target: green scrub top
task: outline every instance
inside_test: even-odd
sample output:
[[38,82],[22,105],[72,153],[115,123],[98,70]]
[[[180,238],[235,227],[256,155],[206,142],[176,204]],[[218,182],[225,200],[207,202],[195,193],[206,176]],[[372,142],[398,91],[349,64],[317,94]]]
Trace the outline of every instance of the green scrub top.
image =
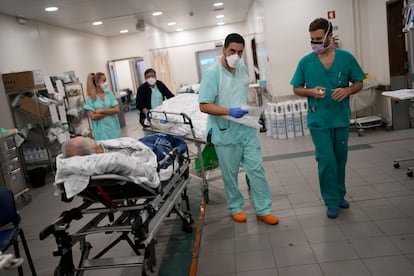
[[[212,103],[222,107],[240,107],[247,104],[249,77],[247,68],[244,64],[240,64],[236,69],[234,76],[220,64],[214,64],[204,72],[200,85],[199,103]],[[211,132],[212,143],[216,145],[220,145],[237,144],[241,142],[248,132],[256,132],[256,129],[225,119],[220,116],[209,115],[208,118],[207,129],[207,133]]]
[[311,53],[302,58],[299,63],[292,79],[290,83],[295,87],[305,87],[309,89],[313,88],[317,86],[325,87],[326,96],[322,99],[317,99],[313,97],[308,97],[308,127],[316,129],[344,127],[349,127],[349,122],[351,113],[349,103],[349,96],[340,102],[332,100],[332,89],[343,87],[348,87],[350,82],[355,83],[363,80],[365,77],[364,73],[355,58],[348,52],[341,49],[335,48],[335,58],[333,63],[329,69],[326,69],[319,59],[316,53]]
[[163,101],[163,96],[162,94],[157,87],[156,85],[154,88],[151,88],[151,108],[154,108],[161,105]]
[[[93,136],[94,140],[103,140],[117,138],[121,137],[121,129],[119,121],[117,114],[113,114],[97,120],[91,120],[91,123],[93,131]],[[119,104],[115,97],[111,91],[104,91],[105,96],[103,102],[98,96],[94,102],[89,96],[85,101],[84,110],[87,111],[95,111],[98,109],[102,109],[111,108]]]

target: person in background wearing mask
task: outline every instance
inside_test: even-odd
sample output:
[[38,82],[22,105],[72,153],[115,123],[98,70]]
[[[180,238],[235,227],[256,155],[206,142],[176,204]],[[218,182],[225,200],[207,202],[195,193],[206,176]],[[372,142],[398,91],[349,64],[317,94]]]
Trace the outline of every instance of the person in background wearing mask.
[[244,203],[244,198],[238,186],[238,176],[240,163],[242,165],[250,182],[250,195],[257,219],[271,225],[277,224],[279,220],[276,216],[270,214],[272,201],[272,197],[263,166],[260,143],[257,129],[220,117],[225,114],[235,118],[242,117],[249,112],[240,107],[247,104],[249,77],[246,65],[240,61],[245,46],[245,42],[242,36],[236,33],[231,33],[225,39],[223,53],[219,63],[213,65],[204,72],[200,86],[199,103],[200,111],[208,114],[207,133],[211,133],[211,141],[214,145],[216,150],[222,175],[227,201],[227,208],[233,220],[237,222],[246,222],[247,217],[242,210]]
[[108,83],[105,74],[99,72],[97,73],[90,73],[87,77],[87,98],[84,106],[84,110],[87,111],[89,118],[90,118],[93,132],[93,138],[96,140],[103,140],[117,138],[121,137],[121,129],[117,113],[119,113],[119,104],[112,91],[108,90]]
[[140,85],[137,91],[136,102],[136,108],[140,111],[139,118],[141,125],[145,126],[144,122],[148,115],[149,110],[156,107],[161,105],[164,100],[173,97],[174,95],[167,87],[164,83],[156,79],[156,74],[155,70],[150,68],[145,71],[144,75],[146,82]]
[[346,193],[345,182],[345,171],[347,159],[350,116],[349,95],[356,93],[363,88],[364,73],[353,55],[346,51],[332,46],[332,25],[327,19],[319,18],[310,23],[309,30],[313,52],[303,57],[299,62],[291,82],[294,94],[308,98],[308,124],[315,147],[315,156],[318,163],[318,170],[321,194],[327,209],[328,218],[337,218],[340,208],[349,208],[349,203],[345,198]]

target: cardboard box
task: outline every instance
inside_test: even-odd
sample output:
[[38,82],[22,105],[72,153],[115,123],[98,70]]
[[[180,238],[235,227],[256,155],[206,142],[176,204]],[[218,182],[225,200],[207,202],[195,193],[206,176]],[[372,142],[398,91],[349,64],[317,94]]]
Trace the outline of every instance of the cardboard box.
[[[50,115],[49,106],[35,101],[31,98],[27,96],[23,97],[20,103],[19,108],[34,115],[42,117],[47,117]],[[39,110],[39,114],[37,113],[37,109],[36,105],[38,105]]]
[[3,82],[5,89],[6,93],[25,90],[38,89],[46,88],[45,87],[43,76],[40,70],[34,70],[32,71],[27,71],[14,73],[2,74]]

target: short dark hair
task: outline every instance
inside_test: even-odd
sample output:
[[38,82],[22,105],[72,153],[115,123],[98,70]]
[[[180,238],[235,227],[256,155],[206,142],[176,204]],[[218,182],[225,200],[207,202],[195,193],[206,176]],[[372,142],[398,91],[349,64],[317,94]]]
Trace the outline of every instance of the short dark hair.
[[236,33],[232,33],[228,35],[227,36],[225,39],[224,48],[226,48],[230,45],[229,44],[233,42],[243,44],[243,46],[245,46],[245,42],[243,37],[240,34]]
[[317,18],[310,23],[309,28],[309,32],[311,32],[321,29],[325,31],[325,34],[328,33],[328,35],[333,32],[332,24],[331,22],[324,18]]
[[156,71],[154,69],[150,68],[148,69],[144,72],[144,76],[145,76],[149,73],[154,73],[156,76]]

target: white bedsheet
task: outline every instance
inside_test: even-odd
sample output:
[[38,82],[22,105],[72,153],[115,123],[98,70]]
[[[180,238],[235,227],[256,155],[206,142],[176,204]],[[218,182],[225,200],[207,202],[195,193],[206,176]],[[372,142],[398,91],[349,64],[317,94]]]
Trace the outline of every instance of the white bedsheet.
[[[164,101],[162,105],[152,109],[155,111],[163,112],[184,113],[192,120],[194,130],[196,138],[206,142],[206,134],[208,114],[202,113],[199,108],[198,98],[199,94],[187,93],[176,95],[176,96]],[[191,135],[191,130],[189,126],[179,123],[183,121],[182,116],[176,115],[168,115],[168,122],[163,124],[160,120],[166,119],[165,118],[164,114],[153,112],[152,117],[159,120],[153,120],[152,122],[154,126],[158,128],[180,136]],[[262,126],[258,123],[261,114],[264,110],[266,106],[258,107],[244,105],[240,107],[249,110],[249,113],[242,117],[243,118],[236,119],[230,116],[223,116],[223,118],[258,129]]]
[[[206,139],[206,132],[207,120],[208,116],[206,113],[202,113],[199,109],[198,98],[198,94],[190,93],[186,93],[182,94],[179,94],[169,99],[164,101],[162,105],[155,108],[152,110],[163,112],[184,113],[191,119],[196,138],[205,141]],[[151,121],[155,126],[159,128],[180,136],[191,135],[191,129],[189,125],[185,125],[180,123],[173,123],[176,122],[183,122],[182,116],[168,115],[169,124],[163,124],[156,120]],[[155,112],[151,114],[153,118],[162,120],[165,119],[164,115]]]
[[159,186],[160,180],[157,170],[157,158],[154,152],[141,142],[135,139],[127,137],[122,138],[100,141],[104,146],[117,147],[130,147],[137,150],[131,156],[127,156],[117,152],[113,152],[101,154],[95,154],[84,156],[76,156],[68,158],[63,158],[62,155],[58,155],[56,161],[57,169],[55,179],[55,185],[63,182],[67,198],[70,198],[84,190],[87,186],[89,182],[89,177],[94,175],[111,174],[116,174],[124,176],[128,178],[135,183],[143,183],[154,189]]

